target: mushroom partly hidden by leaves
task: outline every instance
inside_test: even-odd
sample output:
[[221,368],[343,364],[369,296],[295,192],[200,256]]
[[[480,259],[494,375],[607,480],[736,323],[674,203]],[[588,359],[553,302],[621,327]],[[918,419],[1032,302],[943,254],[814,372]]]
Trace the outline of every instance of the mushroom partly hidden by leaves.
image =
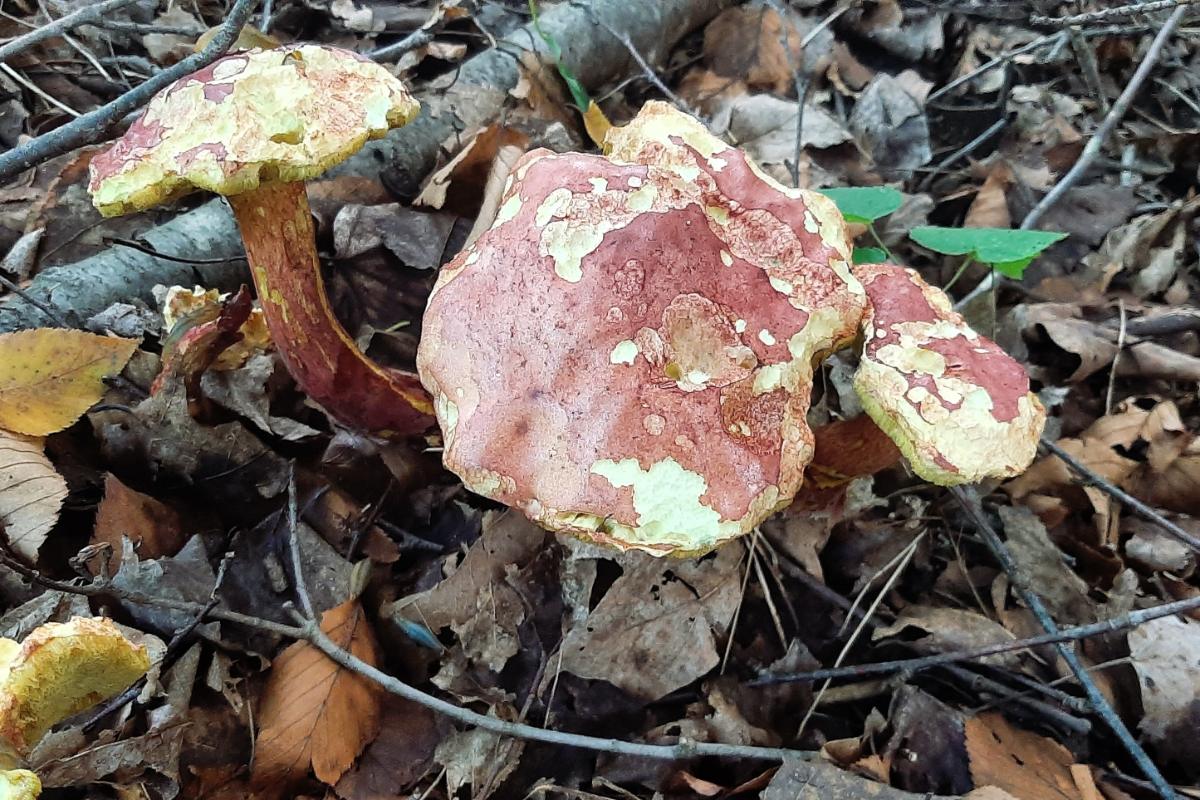
[[664,103],[649,103],[629,125],[608,132],[605,155],[532,151],[515,166],[492,228],[443,268],[428,302],[417,363],[444,435],[444,462],[473,491],[515,507],[544,527],[619,547],[658,555],[701,553],[749,531],[796,496],[814,451],[814,437],[806,422],[816,363],[857,340],[863,349],[854,385],[868,413],[921,477],[944,486],[1018,474],[1033,459],[1045,415],[1021,366],[967,326],[943,294],[910,270],[887,264],[851,265],[851,238],[833,202],[815,192],[787,189],[762,172],[743,152],[712,136],[698,121]]
[[432,424],[432,407],[415,374],[381,367],[365,357],[334,317],[323,286],[304,180],[316,177],[359,150],[364,143],[412,120],[420,105],[385,68],[349,51],[325,46],[299,45],[266,50],[250,50],[229,55],[167,87],[152,99],[144,113],[110,149],[91,159],[89,188],[95,205],[105,217],[145,210],[200,188],[226,196],[238,222],[256,288],[272,337],[298,386],[342,423],[360,430],[404,435],[422,432]]
[[26,756],[53,725],[117,694],[143,675],[150,665],[146,648],[129,641],[111,621],[101,618],[74,618],[66,623],[48,623],[37,628],[21,642],[0,637],[0,798],[23,800],[35,798],[42,788],[35,774],[21,767]]

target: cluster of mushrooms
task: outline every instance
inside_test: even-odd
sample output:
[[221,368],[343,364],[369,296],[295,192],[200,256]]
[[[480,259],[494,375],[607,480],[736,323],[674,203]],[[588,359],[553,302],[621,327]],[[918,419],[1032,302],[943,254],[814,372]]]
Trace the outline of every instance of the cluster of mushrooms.
[[96,205],[106,216],[144,209],[198,188],[226,195],[236,215],[270,331],[299,387],[352,427],[401,435],[423,434],[437,416],[444,444],[444,463],[473,491],[515,508],[546,528],[653,555],[702,553],[749,531],[795,498],[814,453],[814,437],[806,421],[816,365],[831,352],[856,343],[861,351],[854,385],[864,408],[918,475],[941,486],[1015,475],[1031,463],[1045,416],[1022,367],[955,314],[945,295],[910,270],[887,264],[852,265],[850,235],[834,204],[817,193],[783,187],[693,118],[663,103],[648,103],[630,124],[610,130],[603,154],[528,152],[513,169],[491,228],[442,268],[424,314],[416,375],[382,368],[367,360],[327,311],[304,183],[418,113],[417,103],[386,69],[336,48],[304,45],[232,54],[163,91],[120,141],[92,161],[91,188]]

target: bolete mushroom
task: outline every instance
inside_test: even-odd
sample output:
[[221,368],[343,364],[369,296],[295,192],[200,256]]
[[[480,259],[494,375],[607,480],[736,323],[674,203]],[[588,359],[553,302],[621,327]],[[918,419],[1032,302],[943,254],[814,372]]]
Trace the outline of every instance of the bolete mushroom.
[[[873,398],[897,389],[883,378],[858,381],[873,415],[924,476],[945,482],[1012,473],[1030,459],[1044,412],[1010,366],[992,420],[1009,431],[996,446],[1015,445],[1005,458],[987,464],[963,454],[951,428],[964,427],[974,436],[995,432],[983,417],[993,387],[981,374],[1006,357],[933,300],[896,306],[883,297],[890,282],[919,280],[897,266],[851,267],[849,234],[833,203],[818,193],[785,188],[763,173],[744,153],[712,136],[699,122],[665,104],[651,103],[629,125],[609,131],[605,156],[531,151],[515,168],[493,227],[443,269],[428,302],[417,363],[444,434],[444,462],[473,491],[513,506],[547,528],[658,555],[703,552],[750,530],[796,495],[814,450],[807,418],[815,362],[859,337],[860,326],[869,326],[867,359],[907,378],[900,397]],[[936,437],[909,418],[930,409],[929,396],[941,402]],[[920,284],[921,298],[938,291]],[[906,328],[907,312],[920,332]],[[939,446],[955,452],[939,460]]]
[[412,120],[420,106],[386,69],[352,52],[326,46],[298,45],[269,50],[252,50],[229,55],[169,86],[153,98],[144,113],[110,149],[92,158],[89,185],[94,204],[105,217],[143,210],[201,188],[227,197],[238,222],[256,288],[273,339],[300,389],[342,423],[361,430],[407,434],[423,431],[432,423],[430,402],[414,374],[380,367],[365,357],[335,318],[325,294],[304,181],[317,176],[356,152],[364,143]]
[[128,640],[111,621],[101,618],[74,618],[66,623],[48,623],[37,628],[21,642],[0,638],[0,793],[0,797],[33,798],[40,792],[40,783],[34,774],[20,767],[25,757],[53,725],[118,693],[143,675],[150,665],[147,649]]

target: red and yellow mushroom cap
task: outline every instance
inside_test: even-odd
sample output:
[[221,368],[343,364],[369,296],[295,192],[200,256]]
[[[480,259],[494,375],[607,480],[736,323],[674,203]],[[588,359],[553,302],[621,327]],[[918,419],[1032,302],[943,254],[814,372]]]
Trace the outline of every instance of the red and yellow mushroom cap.
[[812,434],[806,423],[814,359],[854,339],[866,296],[849,267],[850,247],[844,224],[832,203],[819,194],[785,189],[757,170],[742,152],[719,141],[689,117],[661,104],[651,104],[628,127],[611,132],[609,156],[531,152],[517,165],[493,227],[443,269],[427,307],[418,359],[421,380],[432,395],[445,440],[444,461],[474,491],[520,509],[544,527],[655,554],[704,551],[750,530],[795,495],[812,454]]
[[369,139],[380,138],[391,128],[404,125],[416,115],[420,107],[400,82],[383,67],[347,50],[317,45],[298,45],[269,50],[250,50],[229,55],[166,88],[153,98],[142,116],[112,148],[92,159],[90,187],[95,206],[108,217],[151,208],[198,188],[226,195],[245,193],[268,181],[303,181],[317,176],[356,152]]
[[[114,695],[142,676],[150,666],[146,648],[127,639],[110,620],[99,618],[75,618],[66,623],[48,623],[37,628],[21,642],[0,638],[0,770],[18,766],[21,760],[53,725]],[[21,775],[10,775],[16,782]]]
[[950,485],[975,482],[987,477],[1005,478],[1021,473],[1032,461],[1045,420],[1045,410],[1030,389],[1026,370],[993,342],[973,331],[953,309],[945,293],[924,281],[915,271],[885,264],[854,267],[870,299],[862,325],[863,351],[853,383],[866,411],[883,431],[891,437],[917,474],[935,484]]

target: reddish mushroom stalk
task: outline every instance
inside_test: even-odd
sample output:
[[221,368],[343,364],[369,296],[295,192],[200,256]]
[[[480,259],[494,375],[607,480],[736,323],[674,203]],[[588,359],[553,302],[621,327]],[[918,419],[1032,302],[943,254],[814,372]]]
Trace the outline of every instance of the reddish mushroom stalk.
[[[255,286],[271,335],[291,375],[308,397],[328,410],[336,419],[352,427],[365,427],[375,433],[408,433],[425,429],[431,423],[432,403],[414,374],[382,368],[366,357],[337,322],[324,289],[306,191],[303,182],[262,184],[258,189],[228,197],[241,233]],[[407,401],[397,404],[397,395]]]

